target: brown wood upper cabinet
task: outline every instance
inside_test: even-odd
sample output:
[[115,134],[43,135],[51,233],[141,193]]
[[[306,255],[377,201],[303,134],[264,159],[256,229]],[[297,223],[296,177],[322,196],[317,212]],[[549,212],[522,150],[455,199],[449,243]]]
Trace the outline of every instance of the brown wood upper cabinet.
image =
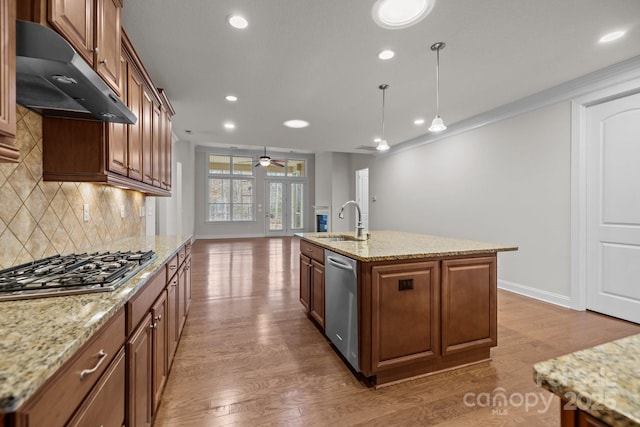
[[15,0],[0,0],[0,162],[18,162],[19,158],[19,150],[14,146],[16,129],[16,69],[15,36],[16,5]]
[[66,39],[74,48],[96,71],[118,96],[122,97],[121,88],[121,69],[120,65],[121,49],[121,16],[123,4],[122,0],[21,0],[18,10],[18,18],[35,22],[52,27]]
[[[136,190],[155,196],[170,196],[171,186],[166,184],[171,178],[171,126],[170,117],[174,111],[164,91],[155,89],[134,48],[126,34],[122,32],[122,54],[119,63],[123,77],[120,90],[126,104],[138,119],[134,125],[45,117],[43,129],[43,176],[45,180],[83,182],[103,182]],[[75,156],[67,156],[72,151]]]

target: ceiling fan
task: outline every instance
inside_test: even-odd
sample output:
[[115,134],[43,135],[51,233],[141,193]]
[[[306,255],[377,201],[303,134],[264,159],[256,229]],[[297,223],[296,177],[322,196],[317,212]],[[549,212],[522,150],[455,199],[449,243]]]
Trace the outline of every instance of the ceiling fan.
[[261,166],[266,167],[272,165],[278,166],[281,167],[285,167],[284,160],[271,159],[271,157],[266,154],[266,145],[264,148],[264,154],[258,158],[258,162],[253,166],[256,167]]

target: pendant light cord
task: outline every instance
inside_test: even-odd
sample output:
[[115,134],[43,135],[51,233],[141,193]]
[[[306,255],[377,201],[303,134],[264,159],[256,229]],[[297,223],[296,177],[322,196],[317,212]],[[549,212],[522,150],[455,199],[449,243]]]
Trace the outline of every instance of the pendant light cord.
[[439,56],[440,48],[439,46],[436,50],[436,72],[437,84],[436,93],[437,111],[436,115],[439,116]]
[[382,140],[384,140],[385,130],[385,98],[386,84],[382,89],[382,115]]

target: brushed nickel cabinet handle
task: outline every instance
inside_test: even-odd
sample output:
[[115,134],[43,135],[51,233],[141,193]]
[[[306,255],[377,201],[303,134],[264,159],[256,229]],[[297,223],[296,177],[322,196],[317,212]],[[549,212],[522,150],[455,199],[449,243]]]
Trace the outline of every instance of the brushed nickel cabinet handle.
[[156,322],[157,321],[160,321],[162,319],[162,315],[159,315],[155,317]]
[[175,265],[170,265],[169,268],[170,270],[174,270],[178,267]]
[[107,65],[107,60],[105,59],[101,60],[100,59],[99,63],[105,65]]
[[96,365],[92,368],[83,370],[80,374],[80,378],[81,380],[85,378],[86,376],[96,372],[106,358],[107,357],[107,353],[105,353],[103,349],[101,349],[98,354],[99,359]]

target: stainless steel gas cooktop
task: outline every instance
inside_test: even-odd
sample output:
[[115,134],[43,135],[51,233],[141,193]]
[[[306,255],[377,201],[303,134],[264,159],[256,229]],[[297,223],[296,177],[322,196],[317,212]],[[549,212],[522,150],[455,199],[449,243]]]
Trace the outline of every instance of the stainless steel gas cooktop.
[[153,251],[128,251],[126,252],[113,252],[73,254],[61,256],[54,256],[16,266],[0,271],[0,300],[13,300],[99,292],[113,291],[143,268],[157,258]]

